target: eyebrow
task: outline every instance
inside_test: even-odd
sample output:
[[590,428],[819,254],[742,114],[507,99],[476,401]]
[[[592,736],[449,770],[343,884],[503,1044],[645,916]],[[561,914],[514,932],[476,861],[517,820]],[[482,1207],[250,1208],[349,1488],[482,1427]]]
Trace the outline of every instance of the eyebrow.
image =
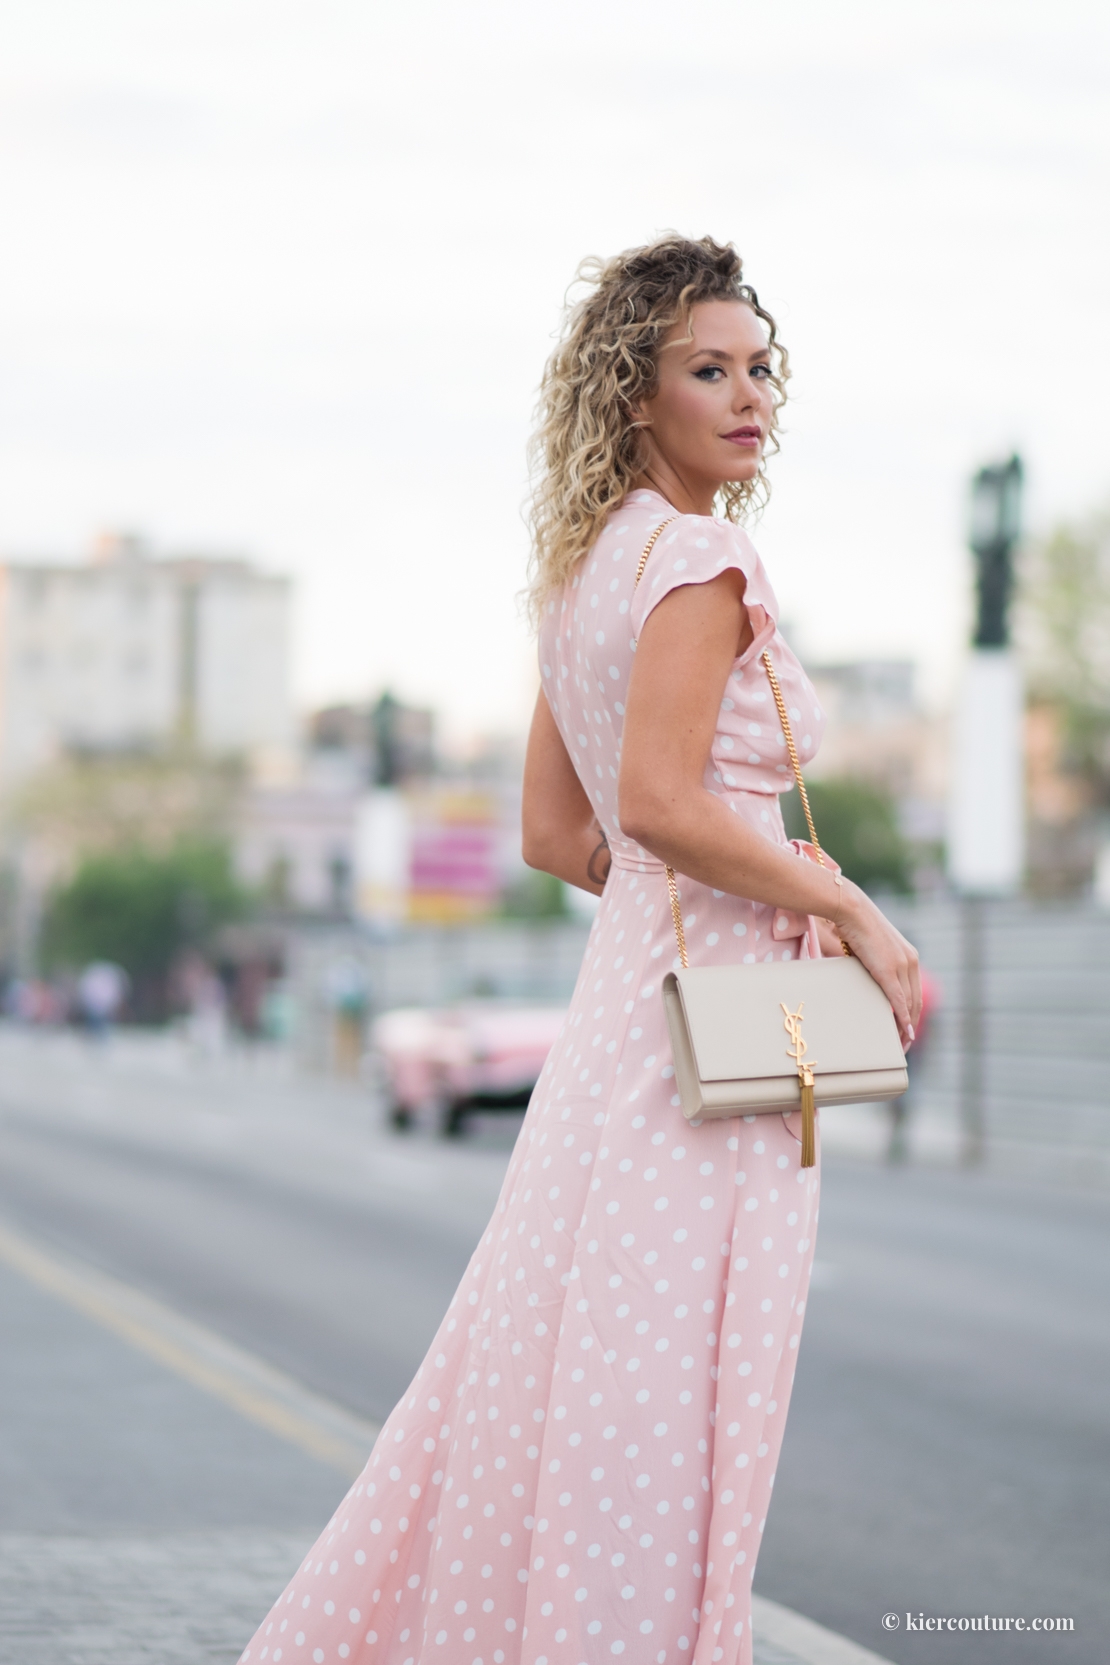
[[[691,362],[698,357],[703,356],[712,357],[728,363],[735,363],[735,356],[728,352],[714,347],[707,347],[696,351],[690,354],[686,362]],[[763,346],[752,353],[748,359],[749,363],[757,359],[770,357],[770,350],[768,346]]]

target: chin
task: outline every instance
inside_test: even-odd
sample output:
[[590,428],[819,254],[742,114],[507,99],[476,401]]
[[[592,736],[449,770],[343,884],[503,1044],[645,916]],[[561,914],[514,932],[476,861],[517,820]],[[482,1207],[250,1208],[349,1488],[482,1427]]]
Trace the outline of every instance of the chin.
[[733,466],[721,479],[721,485],[733,483],[737,484],[750,482],[757,477],[761,466],[762,458],[755,458]]

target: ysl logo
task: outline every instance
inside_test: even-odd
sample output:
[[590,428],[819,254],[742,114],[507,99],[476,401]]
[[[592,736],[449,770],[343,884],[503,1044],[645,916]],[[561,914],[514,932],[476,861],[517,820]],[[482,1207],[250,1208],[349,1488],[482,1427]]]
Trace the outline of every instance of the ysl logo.
[[779,1003],[784,1014],[784,1027],[788,1033],[791,1043],[786,1050],[795,1063],[800,1077],[812,1081],[812,1073],[815,1066],[814,1062],[803,1063],[803,1059],[808,1049],[807,1043],[801,1034],[804,1002],[800,1002],[798,1010],[792,1013],[784,1003]]
[[799,1083],[800,1105],[802,1120],[802,1146],[801,1167],[813,1166],[815,1162],[815,1097],[814,1062],[803,1060],[808,1048],[801,1032],[804,1002],[800,1002],[797,1011],[791,1012],[785,1003],[779,1002],[784,1015],[784,1026],[792,1043],[786,1050],[796,1066]]

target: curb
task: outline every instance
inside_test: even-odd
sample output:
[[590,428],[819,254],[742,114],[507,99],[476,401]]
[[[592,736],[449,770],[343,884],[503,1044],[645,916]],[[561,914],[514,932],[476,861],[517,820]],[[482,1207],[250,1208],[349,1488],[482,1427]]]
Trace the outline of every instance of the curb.
[[845,1637],[826,1628],[793,1610],[752,1593],[752,1621],[756,1665],[892,1665],[889,1661]]

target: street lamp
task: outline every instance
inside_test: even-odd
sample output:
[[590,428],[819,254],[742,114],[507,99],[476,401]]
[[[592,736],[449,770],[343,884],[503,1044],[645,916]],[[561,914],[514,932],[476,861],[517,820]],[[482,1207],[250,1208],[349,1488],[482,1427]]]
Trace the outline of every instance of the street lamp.
[[961,1118],[964,1162],[980,1162],[986,1149],[986,937],[991,903],[1014,894],[1020,885],[1024,863],[1024,769],[1023,696],[1019,664],[1010,646],[1009,609],[1014,583],[1013,557],[1021,532],[1022,463],[1016,454],[1003,462],[982,467],[972,479],[969,543],[975,559],[977,600],[976,620],[954,719],[952,772],[947,854],[949,876],[962,901],[962,1029]]
[[1023,701],[1019,666],[1009,643],[1008,609],[1013,587],[1013,555],[1020,536],[1022,465],[1016,454],[1007,461],[979,469],[972,483],[969,542],[975,558],[977,598],[975,627],[955,714],[947,870],[956,889],[963,895],[996,897],[1012,895],[1020,886],[1024,862]]
[[1015,453],[1005,464],[985,466],[978,471],[972,483],[969,542],[976,559],[978,604],[973,644],[977,648],[1003,648],[1009,645],[1008,610],[1013,588],[1013,554],[1020,537],[1023,470],[1020,458]]

